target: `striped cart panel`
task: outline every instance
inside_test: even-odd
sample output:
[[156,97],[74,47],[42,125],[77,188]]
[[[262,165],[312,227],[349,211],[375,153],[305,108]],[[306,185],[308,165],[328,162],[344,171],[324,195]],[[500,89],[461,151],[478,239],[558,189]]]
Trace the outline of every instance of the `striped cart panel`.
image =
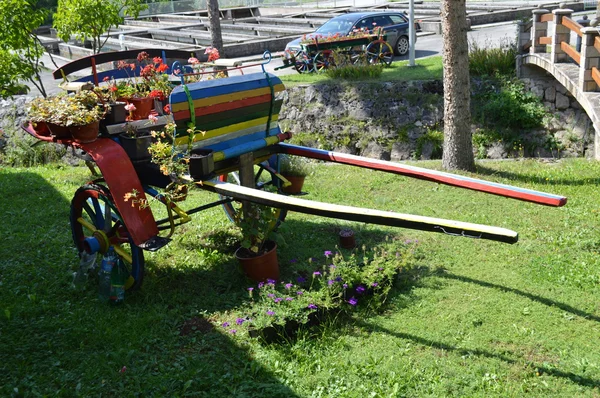
[[280,79],[273,75],[261,73],[252,74],[192,83],[187,85],[189,96],[183,87],[177,87],[172,93],[170,97],[171,108],[177,128],[177,144],[185,144],[188,140],[187,128],[192,116],[189,106],[193,104],[196,129],[202,132],[195,135],[194,141],[199,142],[201,147],[207,147],[217,151],[233,147],[281,133],[277,121],[283,100],[277,96],[284,92],[285,88]]

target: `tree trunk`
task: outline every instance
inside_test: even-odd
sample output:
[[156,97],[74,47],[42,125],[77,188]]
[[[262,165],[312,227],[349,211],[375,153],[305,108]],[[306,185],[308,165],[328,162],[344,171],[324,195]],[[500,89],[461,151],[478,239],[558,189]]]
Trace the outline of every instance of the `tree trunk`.
[[218,50],[222,58],[225,54],[223,52],[223,44],[221,28],[220,23],[220,14],[218,0],[208,0],[207,4],[210,27],[211,38],[212,46]]
[[444,95],[444,139],[442,164],[444,169],[475,170],[472,146],[470,103],[470,87],[466,11],[466,0],[443,0],[441,4],[441,11],[443,42],[443,69],[444,77],[443,81]]

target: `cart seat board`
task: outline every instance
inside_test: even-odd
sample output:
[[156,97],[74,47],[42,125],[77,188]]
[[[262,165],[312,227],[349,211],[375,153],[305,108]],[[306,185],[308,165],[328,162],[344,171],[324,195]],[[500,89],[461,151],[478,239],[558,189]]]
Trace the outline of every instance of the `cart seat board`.
[[[187,93],[184,87],[175,88],[170,97],[171,108],[177,128],[176,143],[185,145],[188,140],[187,128],[193,114],[195,128],[203,133],[197,133],[194,139],[198,146],[218,150],[223,150],[279,134],[280,130],[277,123],[283,100],[281,96],[285,89],[278,77],[263,73],[252,74],[192,83],[187,85]],[[189,109],[193,105],[193,112]]]

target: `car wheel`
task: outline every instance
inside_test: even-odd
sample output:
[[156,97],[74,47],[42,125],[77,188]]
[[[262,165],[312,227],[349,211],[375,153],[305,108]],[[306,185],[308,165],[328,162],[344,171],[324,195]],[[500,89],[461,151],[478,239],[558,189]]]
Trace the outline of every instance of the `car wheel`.
[[409,46],[409,41],[407,36],[402,36],[398,38],[398,39],[395,46],[395,54],[401,56],[406,54],[409,50],[410,44]]

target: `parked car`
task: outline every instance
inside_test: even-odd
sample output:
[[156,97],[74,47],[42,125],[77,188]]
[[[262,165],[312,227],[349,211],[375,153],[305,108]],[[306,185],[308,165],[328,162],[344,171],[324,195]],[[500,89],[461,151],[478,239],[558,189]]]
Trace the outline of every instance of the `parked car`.
[[[386,40],[394,50],[395,55],[405,55],[409,50],[409,21],[406,15],[400,12],[393,12],[384,11],[380,12],[364,12],[348,13],[332,18],[320,27],[313,33],[304,36],[307,38],[311,38],[338,34],[347,35],[356,30],[366,30],[371,31],[376,27],[382,27],[387,36]],[[303,38],[298,38],[288,43],[285,49],[287,54],[295,54],[301,49],[300,42]],[[418,25],[416,27],[418,31]]]

